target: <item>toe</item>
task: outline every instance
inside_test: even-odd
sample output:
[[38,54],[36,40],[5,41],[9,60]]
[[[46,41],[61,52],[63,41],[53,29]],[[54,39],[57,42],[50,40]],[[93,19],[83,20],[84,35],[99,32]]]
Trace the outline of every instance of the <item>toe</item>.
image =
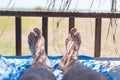
[[70,31],[71,34],[73,34],[78,30],[76,28],[72,28]]
[[73,28],[70,30],[71,38],[74,38],[74,36],[77,31],[77,29],[75,28]]
[[38,28],[34,28],[34,32],[36,33],[38,39],[39,38],[41,37],[41,33],[39,29]]
[[77,31],[77,29],[76,28],[72,28],[70,31],[70,33],[73,33]]
[[35,38],[35,35],[32,31],[30,34],[32,38]]
[[34,33],[32,32],[30,32],[30,35],[29,35],[32,41],[36,41],[37,38],[36,37]]
[[81,37],[79,32],[76,32],[74,36],[74,40],[78,45],[79,47],[81,43]]
[[80,33],[77,31],[74,35],[75,40],[76,39],[79,39],[80,37]]

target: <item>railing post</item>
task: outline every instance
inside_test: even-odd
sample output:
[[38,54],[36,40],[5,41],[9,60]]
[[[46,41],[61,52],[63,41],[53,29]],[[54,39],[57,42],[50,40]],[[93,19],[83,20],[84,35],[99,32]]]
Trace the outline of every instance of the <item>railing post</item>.
[[21,16],[18,17],[17,15],[15,18],[16,30],[16,56],[21,56]]
[[94,53],[94,57],[100,57],[101,49],[101,25],[102,21],[101,18],[96,18],[95,22],[96,20],[95,27],[95,46],[94,51],[95,49]]
[[42,35],[44,36],[45,40],[45,49],[47,56],[48,54],[48,17],[42,17]]
[[75,19],[70,17],[69,20],[69,32],[74,26],[75,28]]

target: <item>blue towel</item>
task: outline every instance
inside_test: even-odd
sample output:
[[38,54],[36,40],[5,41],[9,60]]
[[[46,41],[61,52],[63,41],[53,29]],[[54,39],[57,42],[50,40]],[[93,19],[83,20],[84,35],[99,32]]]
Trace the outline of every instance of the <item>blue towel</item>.
[[[33,60],[34,59],[30,56],[0,56],[0,80],[18,80],[19,78],[23,73],[31,64]],[[104,75],[109,77],[109,80],[114,80],[113,76],[105,70],[103,66],[96,62],[96,60],[94,58],[86,56],[78,56],[80,62],[81,62],[85,65],[89,67],[98,72],[102,73]],[[48,56],[49,60],[51,61],[52,67],[52,71],[55,75],[57,79],[57,80],[61,80],[62,76],[63,76],[63,72],[60,70],[58,70],[58,64],[62,57],[63,56]]]

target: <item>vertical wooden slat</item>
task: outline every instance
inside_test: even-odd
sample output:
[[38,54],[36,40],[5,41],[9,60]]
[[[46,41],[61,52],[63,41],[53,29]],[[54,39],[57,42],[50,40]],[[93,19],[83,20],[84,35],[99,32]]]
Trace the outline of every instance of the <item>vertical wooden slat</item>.
[[75,28],[75,18],[69,18],[69,32],[74,26]]
[[102,24],[101,18],[96,18],[95,22],[96,20],[95,27],[95,46],[94,57],[100,57],[101,49],[101,22]]
[[21,54],[21,17],[15,17],[16,30],[16,56],[20,56]]
[[45,40],[45,49],[47,56],[48,54],[48,17],[42,17],[42,35],[44,36]]

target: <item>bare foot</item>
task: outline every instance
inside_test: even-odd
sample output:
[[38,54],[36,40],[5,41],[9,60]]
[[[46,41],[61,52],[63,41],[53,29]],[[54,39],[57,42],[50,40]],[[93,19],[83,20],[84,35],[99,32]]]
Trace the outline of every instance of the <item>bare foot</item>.
[[45,44],[44,46],[45,43],[44,38],[41,33],[39,29],[38,28],[34,28],[34,32],[30,32],[30,34],[28,34],[28,40],[29,48],[32,54],[34,59],[33,62],[34,63],[42,62],[44,64],[48,67],[50,68],[51,67],[50,62],[47,57],[45,50]]
[[60,70],[64,70],[65,67],[72,61],[79,58],[77,58],[78,56],[78,52],[80,47],[81,41],[80,33],[78,32],[76,28],[72,28],[67,38],[65,43],[66,45],[66,53],[63,57],[59,64],[59,68]]
[[31,52],[33,57],[34,57],[35,53],[35,46],[37,42],[37,36],[34,36],[36,35],[32,32],[31,31],[29,35],[28,33],[28,40],[29,48]]

